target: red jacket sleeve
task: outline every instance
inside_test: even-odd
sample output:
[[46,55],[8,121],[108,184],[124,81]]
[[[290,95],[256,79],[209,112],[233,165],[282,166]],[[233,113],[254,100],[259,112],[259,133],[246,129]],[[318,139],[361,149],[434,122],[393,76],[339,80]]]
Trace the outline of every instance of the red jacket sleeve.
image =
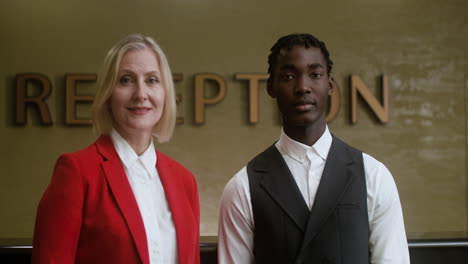
[[193,183],[193,190],[191,199],[192,205],[193,215],[194,213],[196,224],[195,222],[197,228],[196,233],[196,245],[198,245],[198,247],[196,251],[194,263],[199,264],[200,262],[200,247],[199,249],[200,241],[200,214],[199,197],[198,193],[197,184],[195,179],[192,175]]
[[75,262],[76,251],[81,229],[83,205],[85,189],[83,177],[80,173],[80,169],[77,165],[72,156],[65,154],[60,157],[56,164],[52,179],[43,196],[38,206],[33,240],[32,263],[58,263],[62,264]]

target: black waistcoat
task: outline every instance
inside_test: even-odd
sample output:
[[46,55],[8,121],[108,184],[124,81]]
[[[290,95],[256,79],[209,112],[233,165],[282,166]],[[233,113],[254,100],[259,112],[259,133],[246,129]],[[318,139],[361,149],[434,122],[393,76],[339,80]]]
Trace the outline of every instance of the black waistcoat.
[[254,255],[257,264],[315,263],[352,264],[364,264],[369,263],[369,229],[367,207],[367,191],[362,156],[362,152],[351,147],[334,136],[317,192],[312,209],[309,210],[292,175],[280,153],[274,145],[269,148],[249,162],[247,166],[255,229],[254,238]]

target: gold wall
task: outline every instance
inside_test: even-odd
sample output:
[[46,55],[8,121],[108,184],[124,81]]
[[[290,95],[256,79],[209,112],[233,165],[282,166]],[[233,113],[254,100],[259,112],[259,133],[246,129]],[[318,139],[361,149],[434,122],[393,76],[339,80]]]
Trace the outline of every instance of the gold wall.
[[[173,71],[183,74],[183,80],[176,84],[177,91],[184,98],[178,107],[179,115],[184,118],[184,124],[177,125],[173,141],[156,147],[189,168],[197,176],[201,202],[201,235],[216,235],[218,202],[225,183],[254,156],[276,140],[281,128],[274,101],[267,97],[264,81],[260,83],[259,122],[255,125],[248,123],[248,82],[234,79],[235,73],[266,73],[268,49],[282,35],[297,32],[309,32],[326,41],[335,64],[334,75],[341,94],[340,112],[328,127],[338,136],[382,161],[392,172],[399,189],[408,232],[442,232],[467,230],[467,121],[467,50],[468,28],[466,17],[468,1],[412,0],[289,1],[141,0],[52,0],[46,1],[24,0],[0,1],[0,156],[0,238],[28,238],[32,235],[36,206],[50,179],[55,161],[60,153],[75,151],[91,143],[95,138],[91,127],[69,126],[64,124],[65,108],[65,75],[72,73],[97,73],[106,51],[126,34],[139,32],[150,35],[159,41],[167,54]],[[15,125],[15,75],[28,72],[41,73],[50,79],[53,91],[47,101],[53,122],[50,126],[42,126],[35,110],[29,109],[27,123],[22,126]],[[388,124],[381,124],[361,99],[358,108],[358,122],[351,125],[351,77],[352,73],[358,75],[377,96],[381,90],[381,75],[388,75],[390,92],[390,118]],[[206,107],[206,119],[203,125],[194,125],[194,76],[199,73],[216,73],[226,81],[227,93],[222,102]],[[79,118],[86,118],[89,113],[89,104],[78,106]],[[80,94],[93,94],[92,84],[78,85]],[[217,92],[208,84],[209,96]]]

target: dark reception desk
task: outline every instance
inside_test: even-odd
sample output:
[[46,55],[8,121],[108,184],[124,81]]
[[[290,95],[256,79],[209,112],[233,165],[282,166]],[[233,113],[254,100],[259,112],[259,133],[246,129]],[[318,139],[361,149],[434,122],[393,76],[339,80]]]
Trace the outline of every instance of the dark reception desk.
[[[468,264],[468,232],[455,232],[451,233],[408,233],[408,239],[410,255],[412,264]],[[0,239],[0,263],[5,264],[17,264],[30,263],[31,253],[31,239]],[[201,259],[201,264],[216,264],[217,237],[201,237],[200,247]]]

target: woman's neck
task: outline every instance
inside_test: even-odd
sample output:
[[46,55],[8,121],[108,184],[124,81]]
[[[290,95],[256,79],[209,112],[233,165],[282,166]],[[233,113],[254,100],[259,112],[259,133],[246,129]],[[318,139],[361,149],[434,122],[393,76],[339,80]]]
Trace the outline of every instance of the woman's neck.
[[147,132],[148,131],[139,131],[135,133],[135,131],[131,131],[131,132],[120,129],[116,127],[115,128],[116,130],[120,135],[132,148],[136,153],[140,157],[148,148],[151,142],[152,135],[151,131]]

